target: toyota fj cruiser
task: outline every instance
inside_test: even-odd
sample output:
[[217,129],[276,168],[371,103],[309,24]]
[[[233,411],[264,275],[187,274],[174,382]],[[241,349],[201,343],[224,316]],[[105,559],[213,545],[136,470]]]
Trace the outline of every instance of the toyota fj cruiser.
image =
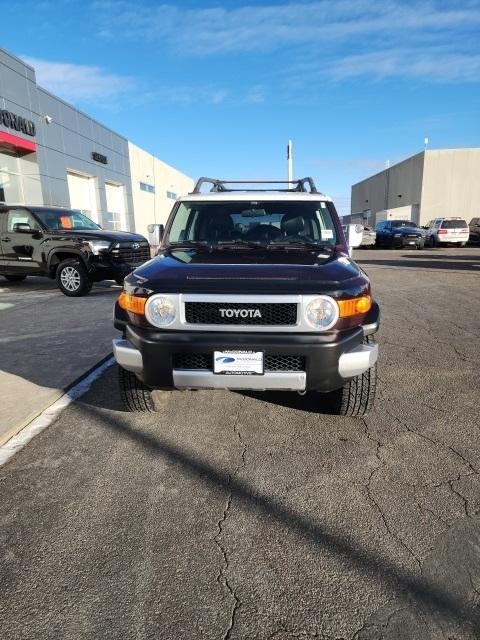
[[141,235],[119,231],[106,231],[80,212],[62,208],[41,206],[7,205],[1,204],[0,209],[0,274],[12,282],[18,282],[31,275],[45,275],[56,279],[59,289],[67,296],[76,297],[88,294],[94,282],[112,279],[121,284],[126,276],[138,266],[150,259],[150,249],[148,241]]
[[[346,415],[364,415],[374,402],[378,346],[373,337],[379,326],[379,307],[372,297],[368,277],[350,258],[342,227],[331,199],[317,191],[311,177],[288,183],[286,189],[238,189],[237,183],[201,178],[192,193],[176,201],[164,230],[158,256],[129,275],[115,307],[114,324],[123,336],[112,343],[119,370],[120,392],[128,411],[155,411],[153,390],[190,389],[273,390],[322,393],[330,412]],[[204,184],[212,185],[209,193],[201,192]]]

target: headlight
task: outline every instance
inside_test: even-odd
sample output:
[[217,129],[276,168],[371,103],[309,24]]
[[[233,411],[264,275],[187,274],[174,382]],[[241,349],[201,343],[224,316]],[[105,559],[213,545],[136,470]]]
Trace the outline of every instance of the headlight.
[[305,316],[308,323],[317,330],[328,330],[336,324],[339,316],[339,309],[335,300],[327,296],[319,296],[311,301],[307,306],[305,310]]
[[91,250],[94,255],[98,255],[105,251],[109,249],[111,243],[109,241],[101,240],[90,240],[85,243],[89,246]]
[[165,296],[158,295],[158,296],[155,295],[148,299],[145,308],[145,315],[148,321],[153,325],[159,327],[164,327],[170,325],[175,320],[176,314],[176,308],[172,300]]

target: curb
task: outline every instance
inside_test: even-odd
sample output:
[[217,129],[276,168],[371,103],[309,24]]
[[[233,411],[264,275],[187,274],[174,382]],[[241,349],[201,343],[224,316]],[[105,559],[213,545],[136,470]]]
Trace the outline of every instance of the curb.
[[88,391],[93,383],[109,368],[115,363],[114,357],[109,354],[71,384],[67,386],[63,395],[0,447],[0,467],[3,465],[19,451],[25,447],[36,435],[40,433],[56,420],[59,416],[61,412],[73,402]]

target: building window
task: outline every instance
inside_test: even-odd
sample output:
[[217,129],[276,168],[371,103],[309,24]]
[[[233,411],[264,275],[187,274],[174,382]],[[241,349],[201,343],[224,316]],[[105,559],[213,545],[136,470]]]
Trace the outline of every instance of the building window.
[[151,193],[155,193],[155,187],[152,185],[142,182],[140,182],[140,190]]
[[171,199],[176,200],[178,196],[177,195],[176,193],[169,191],[166,192],[167,198]]

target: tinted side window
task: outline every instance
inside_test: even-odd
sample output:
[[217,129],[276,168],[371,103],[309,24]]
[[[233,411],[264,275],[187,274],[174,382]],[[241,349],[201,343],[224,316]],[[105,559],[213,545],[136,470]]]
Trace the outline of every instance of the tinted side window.
[[7,214],[7,232],[14,232],[14,225],[20,223],[25,224],[29,224],[32,229],[39,229],[40,227],[33,216],[28,210],[24,209],[11,209]]

